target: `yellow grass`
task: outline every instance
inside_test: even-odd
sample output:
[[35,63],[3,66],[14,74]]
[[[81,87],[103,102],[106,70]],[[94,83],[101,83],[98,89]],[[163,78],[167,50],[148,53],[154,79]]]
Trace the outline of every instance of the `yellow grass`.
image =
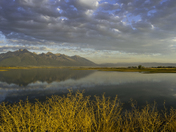
[[47,98],[47,101],[42,103],[42,102],[37,101],[34,103],[30,103],[28,100],[24,102],[22,101],[12,105],[4,103],[0,104],[0,131],[3,132],[71,132],[69,131],[81,132],[137,132],[141,131],[145,132],[149,132],[156,131],[154,132],[163,131],[176,131],[176,111],[173,109],[170,110],[169,115],[166,110],[162,113],[158,112],[155,103],[152,105],[147,104],[144,108],[140,110],[136,108],[134,103],[132,103],[132,110],[124,112],[122,109],[122,106],[116,96],[113,100],[109,98],[105,98],[104,96],[100,97],[95,96],[95,101],[91,101],[89,96],[84,97],[79,91],[74,95],[70,92],[66,97],[54,96]]
[[121,68],[105,67],[87,67],[89,68],[83,67],[78,67],[80,68],[75,68],[75,70],[92,70],[107,71],[111,71],[126,72],[135,72],[150,73],[176,73],[176,68],[144,68],[140,69],[136,68],[125,68],[121,67]]
[[22,67],[18,66],[16,67],[0,67],[0,69],[29,69],[42,68],[65,68],[63,67],[54,67],[50,66],[52,67],[46,66],[32,66]]
[[0,70],[1,71],[9,71],[7,70]]

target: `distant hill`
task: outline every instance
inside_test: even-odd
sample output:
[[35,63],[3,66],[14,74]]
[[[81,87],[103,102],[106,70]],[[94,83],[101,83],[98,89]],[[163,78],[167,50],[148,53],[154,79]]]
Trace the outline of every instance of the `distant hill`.
[[97,65],[93,62],[89,60],[82,57],[75,55],[77,56],[70,56],[72,57],[62,54],[54,54],[50,52],[46,53],[38,54],[27,51],[29,50],[24,49],[20,49],[14,52],[8,51],[10,52],[0,54],[0,66],[95,66]]

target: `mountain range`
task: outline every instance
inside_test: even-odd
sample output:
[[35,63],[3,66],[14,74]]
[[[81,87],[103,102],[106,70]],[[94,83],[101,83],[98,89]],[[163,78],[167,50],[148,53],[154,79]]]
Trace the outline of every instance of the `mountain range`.
[[95,66],[97,65],[93,62],[89,60],[82,57],[76,55],[74,56],[69,56],[62,54],[54,54],[50,52],[39,54],[34,53],[27,51],[29,50],[24,49],[20,49],[18,50],[13,52],[9,51],[10,52],[0,54],[0,66]]

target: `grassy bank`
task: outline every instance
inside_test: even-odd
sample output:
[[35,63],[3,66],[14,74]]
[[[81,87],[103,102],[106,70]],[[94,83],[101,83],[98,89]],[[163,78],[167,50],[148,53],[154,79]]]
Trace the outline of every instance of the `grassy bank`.
[[176,68],[144,68],[140,69],[136,68],[127,68],[121,67],[123,68],[107,67],[78,67],[74,66],[76,67],[72,66],[74,67],[68,66],[70,67],[65,66],[59,67],[51,67],[45,66],[47,67],[43,66],[30,66],[32,67],[28,66],[30,67],[0,67],[0,71],[7,71],[13,69],[28,69],[43,68],[43,69],[48,68],[68,68],[76,70],[92,70],[107,71],[112,71],[127,72],[135,72],[150,73],[176,73]]
[[82,93],[78,92],[74,95],[70,92],[67,97],[53,96],[52,98],[48,98],[47,101],[42,103],[38,101],[34,103],[19,101],[21,102],[12,105],[3,103],[0,106],[0,131],[3,132],[46,132],[75,131],[98,132],[102,131],[107,132],[115,132],[144,131],[148,132],[155,131],[176,131],[176,110],[170,109],[168,114],[166,110],[162,113],[157,110],[156,105],[147,105],[140,110],[135,107],[135,104],[132,103],[132,110],[124,112],[123,107],[117,98],[111,99],[103,97],[105,96],[99,97],[95,96],[95,101],[91,101],[88,96],[84,97]]
[[54,67],[50,66],[52,67],[45,66],[47,67],[43,66],[32,66],[24,67],[20,67],[16,66],[18,67],[0,67],[0,71],[7,71],[13,69],[34,69],[41,68],[39,69],[53,68],[68,68],[66,67]]
[[9,71],[7,70],[0,70],[1,71]]
[[80,67],[81,68],[76,68],[76,70],[92,70],[107,71],[112,71],[127,72],[136,72],[151,73],[176,73],[176,68],[144,68],[140,69],[136,68],[118,68],[104,67],[92,67],[88,68]]

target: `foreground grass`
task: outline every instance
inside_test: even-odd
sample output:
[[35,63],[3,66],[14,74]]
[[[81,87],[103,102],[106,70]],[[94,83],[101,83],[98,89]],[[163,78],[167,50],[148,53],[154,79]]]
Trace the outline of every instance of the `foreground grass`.
[[112,71],[127,72],[135,72],[150,73],[176,73],[176,68],[145,68],[141,69],[135,68],[115,68],[111,67],[113,68],[109,67],[92,67],[88,68],[80,67],[81,68],[76,68],[76,70],[92,70],[107,71]]
[[38,101],[34,103],[30,103],[28,100],[24,102],[20,101],[21,102],[12,105],[3,103],[0,106],[0,131],[3,132],[61,132],[59,131],[67,132],[74,131],[83,132],[81,131],[90,132],[124,132],[143,131],[147,132],[156,131],[176,131],[176,110],[170,109],[169,115],[166,110],[162,114],[157,110],[156,105],[149,105],[147,104],[144,108],[140,110],[135,107],[135,104],[132,103],[132,110],[124,112],[124,110],[122,110],[122,106],[117,98],[111,100],[108,98],[103,97],[105,96],[99,97],[95,96],[95,101],[90,101],[89,96],[83,97],[83,94],[78,91],[74,96],[71,92],[66,97],[54,96],[47,99],[47,101],[42,103]]

